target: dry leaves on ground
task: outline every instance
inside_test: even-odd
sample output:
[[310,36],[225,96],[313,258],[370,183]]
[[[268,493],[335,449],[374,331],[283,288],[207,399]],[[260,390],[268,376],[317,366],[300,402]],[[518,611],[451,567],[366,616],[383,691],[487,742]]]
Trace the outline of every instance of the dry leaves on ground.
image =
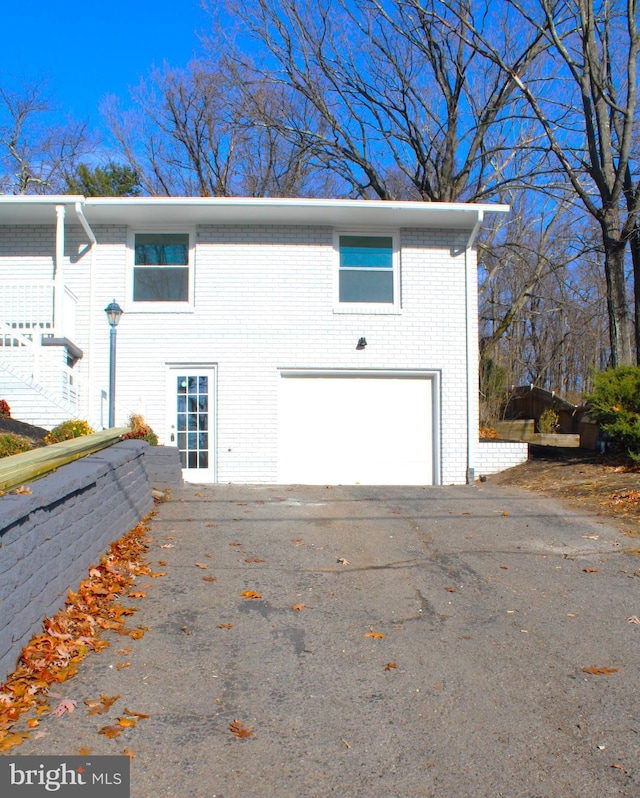
[[123,606],[116,600],[129,590],[135,577],[151,573],[144,557],[148,548],[148,530],[144,521],[117,541],[111,543],[109,549],[97,565],[90,568],[88,577],[82,581],[76,591],[69,591],[65,608],[52,617],[44,620],[42,633],[34,637],[23,650],[17,668],[0,688],[0,751],[8,751],[29,736],[27,732],[14,732],[13,728],[22,715],[32,709],[39,715],[52,711],[47,698],[52,685],[64,682],[77,672],[79,662],[91,651],[100,651],[109,645],[107,641],[100,639],[101,630],[107,629],[134,638],[142,637],[144,630],[128,628],[126,621],[136,610]]
[[615,668],[593,666],[591,667],[582,668],[582,672],[592,675],[609,675],[617,673],[621,670],[617,668]]
[[254,727],[252,726],[247,727],[243,723],[236,719],[231,723],[229,727],[232,734],[238,738],[248,738],[253,736],[253,731]]

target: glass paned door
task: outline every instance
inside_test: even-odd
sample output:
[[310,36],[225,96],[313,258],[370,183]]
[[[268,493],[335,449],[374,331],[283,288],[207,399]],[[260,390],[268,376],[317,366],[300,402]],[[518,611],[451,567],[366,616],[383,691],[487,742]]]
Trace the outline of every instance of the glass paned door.
[[215,482],[215,476],[215,368],[189,368],[172,366],[169,371],[169,412],[170,428],[168,438],[170,445],[176,445],[179,451],[185,479],[191,482]]

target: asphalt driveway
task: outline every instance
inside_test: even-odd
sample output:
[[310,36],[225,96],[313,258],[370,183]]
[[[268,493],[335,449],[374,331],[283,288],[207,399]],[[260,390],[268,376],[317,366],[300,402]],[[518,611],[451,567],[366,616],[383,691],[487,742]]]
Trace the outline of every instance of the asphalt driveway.
[[[79,703],[74,713],[43,718],[42,735],[11,754],[75,754],[84,746],[97,755],[133,750],[131,797],[176,796],[183,798],[476,798],[602,798],[640,795],[638,748],[640,741],[640,626],[627,620],[640,614],[640,557],[630,551],[632,542],[598,519],[579,516],[532,494],[485,485],[449,488],[317,488],[214,485],[177,489],[152,520],[150,562],[167,576],[138,580],[147,597],[137,601],[136,623],[149,629],[124,652],[122,637],[114,637],[112,647],[83,661],[78,676],[60,686],[60,694]],[[96,733],[125,707],[150,716],[112,740]],[[107,716],[88,715],[84,699],[120,695]]]

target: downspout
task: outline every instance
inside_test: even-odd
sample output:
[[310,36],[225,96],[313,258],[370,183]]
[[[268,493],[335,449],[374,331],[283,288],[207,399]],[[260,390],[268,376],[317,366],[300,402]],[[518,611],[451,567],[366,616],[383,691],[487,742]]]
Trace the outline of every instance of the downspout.
[[[75,202],[75,209],[76,215],[90,242],[89,285],[89,313],[88,336],[88,351],[89,355],[87,365],[87,378],[90,384],[93,384],[94,342],[94,317],[95,269],[95,256],[97,239],[85,216],[82,202]],[[98,418],[98,409],[94,407],[94,399],[93,392],[89,391],[88,418]]]
[[64,262],[65,240],[65,205],[56,205],[56,229],[55,252],[54,289],[54,301],[53,314],[54,318],[53,331],[53,336],[57,338],[64,338],[63,322],[64,304]]
[[473,484],[475,480],[475,454],[477,449],[478,416],[477,407],[479,390],[477,365],[478,359],[478,346],[477,335],[471,336],[471,332],[477,328],[477,301],[471,302],[471,296],[475,297],[477,290],[477,275],[475,267],[475,260],[472,256],[474,243],[484,218],[483,210],[478,210],[477,219],[467,242],[465,250],[465,309],[466,313],[465,326],[466,349],[467,427],[467,459],[466,480],[467,484]]

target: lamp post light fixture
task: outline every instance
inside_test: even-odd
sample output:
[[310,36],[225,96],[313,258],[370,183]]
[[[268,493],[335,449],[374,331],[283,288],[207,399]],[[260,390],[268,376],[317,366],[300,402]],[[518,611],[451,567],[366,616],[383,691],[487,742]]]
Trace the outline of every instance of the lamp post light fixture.
[[110,346],[109,369],[109,396],[108,419],[108,427],[113,428],[115,424],[115,380],[116,358],[116,343],[117,327],[123,312],[120,307],[114,299],[105,309],[110,329]]

